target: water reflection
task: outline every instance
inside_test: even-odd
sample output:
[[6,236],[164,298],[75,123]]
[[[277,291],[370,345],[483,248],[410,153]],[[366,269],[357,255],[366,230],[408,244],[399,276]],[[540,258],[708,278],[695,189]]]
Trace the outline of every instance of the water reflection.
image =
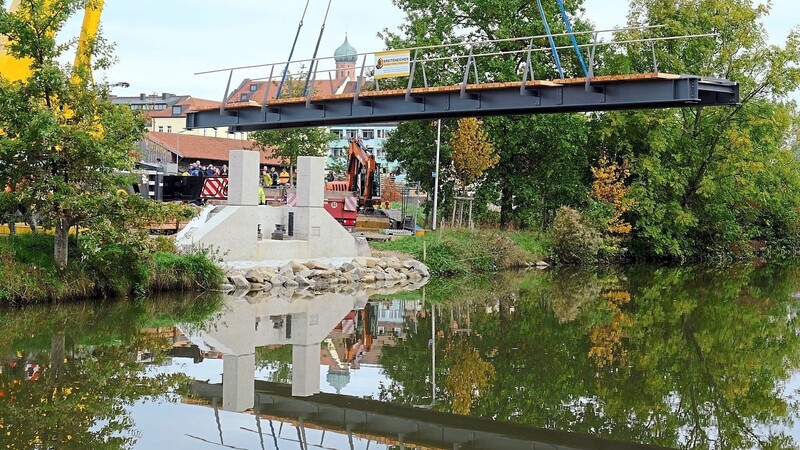
[[7,311],[0,316],[0,417],[0,448],[130,448],[138,439],[141,433],[135,429],[127,405],[144,398],[162,398],[188,381],[186,375],[148,373],[142,363],[159,364],[172,344],[154,327],[142,333],[143,326],[158,324],[162,320],[173,321],[204,317],[219,307],[219,298],[195,297],[165,301],[154,299],[149,303],[102,305],[87,304],[64,306],[58,305],[19,311]]
[[625,270],[511,273],[436,282],[417,292],[350,292],[323,295],[232,296],[214,299],[179,299],[107,305],[58,306],[10,312],[0,315],[0,448],[99,448],[188,448],[203,441],[241,448],[295,448],[315,445],[330,448],[447,447],[488,448],[500,438],[485,431],[504,435],[503,447],[513,448],[515,442],[544,442],[576,448],[620,448],[619,441],[675,448],[795,448],[800,434],[797,423],[800,353],[797,314],[798,267],[662,268],[639,266]]

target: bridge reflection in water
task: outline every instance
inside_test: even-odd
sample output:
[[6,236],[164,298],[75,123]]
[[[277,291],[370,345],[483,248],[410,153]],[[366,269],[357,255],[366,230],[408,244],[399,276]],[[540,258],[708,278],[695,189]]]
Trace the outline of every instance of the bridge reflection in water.
[[[599,439],[587,435],[535,428],[527,426],[453,414],[336,394],[320,393],[320,344],[330,332],[351,310],[365,308],[370,294],[377,293],[385,294],[391,291],[361,291],[310,296],[285,295],[228,296],[221,315],[212,323],[186,335],[195,343],[205,346],[212,346],[223,353],[223,383],[194,382],[192,386],[194,400],[186,399],[187,403],[195,402],[213,407],[221,443],[224,436],[219,410],[253,413],[256,427],[246,430],[258,434],[263,447],[268,440],[278,449],[280,440],[297,442],[301,448],[341,448],[343,444],[355,449],[355,439],[403,448],[526,449],[654,449],[659,447]],[[292,385],[255,380],[255,347],[292,344]],[[296,439],[281,434],[285,423],[296,430]],[[308,434],[315,430],[314,443],[309,442]]]

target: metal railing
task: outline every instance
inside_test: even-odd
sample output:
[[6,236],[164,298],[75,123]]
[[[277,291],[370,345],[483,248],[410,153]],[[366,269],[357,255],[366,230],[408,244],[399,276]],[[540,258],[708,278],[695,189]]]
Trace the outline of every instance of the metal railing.
[[[472,73],[475,85],[481,83],[477,62],[479,58],[522,56],[517,61],[522,72],[520,92],[524,94],[528,82],[535,79],[532,55],[538,52],[552,52],[554,59],[558,58],[558,51],[572,49],[578,52],[587,51],[587,59],[584,76],[587,90],[598,89],[592,85],[597,47],[606,46],[627,46],[640,43],[649,48],[652,55],[652,72],[659,73],[655,47],[662,42],[718,36],[718,33],[631,38],[619,40],[601,40],[600,36],[606,33],[635,32],[663,28],[664,24],[599,30],[545,34],[515,38],[472,40],[436,45],[410,47],[405,49],[412,55],[406,91],[406,101],[414,101],[412,94],[418,64],[422,78],[422,87],[430,87],[426,70],[426,64],[444,61],[454,61],[460,65],[462,78],[460,84],[462,98],[468,96],[467,89]],[[337,58],[328,56],[300,60],[238,66],[196,72],[195,76],[228,72],[229,76],[219,113],[224,114],[228,103],[234,103],[236,99],[230,99],[230,86],[234,73],[256,69],[269,69],[268,76],[248,78],[253,82],[261,83],[266,82],[266,91],[261,102],[262,111],[267,109],[274,83],[283,79],[286,68],[294,64],[302,68],[294,73],[303,73],[307,78],[298,80],[306,85],[302,95],[306,101],[306,107],[310,108],[318,75],[327,73],[331,87],[334,93],[334,81],[331,75],[338,69],[319,69],[320,63]],[[354,102],[358,102],[367,79],[375,68],[374,64],[367,64],[367,57],[377,52],[362,52],[346,56],[362,60],[359,74],[355,80]],[[575,42],[569,45],[534,47],[536,40],[559,38],[588,37],[589,41],[581,44]],[[505,51],[475,51],[499,43],[519,43],[521,48]],[[379,79],[372,78],[374,89],[380,91]],[[564,78],[560,63],[556,60],[560,78]],[[450,51],[456,49],[453,55],[441,55],[442,50]],[[306,63],[313,69],[305,73]],[[579,58],[583,64],[583,55],[579,52]]]

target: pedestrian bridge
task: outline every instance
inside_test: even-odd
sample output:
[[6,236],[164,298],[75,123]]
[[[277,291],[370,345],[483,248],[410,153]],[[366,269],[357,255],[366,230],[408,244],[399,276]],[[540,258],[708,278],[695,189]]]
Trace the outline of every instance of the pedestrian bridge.
[[[566,33],[551,34],[545,22],[547,34],[497,40],[467,41],[405,49],[393,52],[408,55],[409,67],[387,84],[380,85],[385,75],[376,75],[380,65],[367,65],[367,58],[373,56],[378,60],[379,51],[347,55],[354,61],[363,56],[359,76],[353,70],[338,89],[329,80],[330,88],[318,89],[320,76],[326,73],[331,79],[331,70],[319,70],[320,64],[337,57],[315,57],[311,59],[210,70],[195,75],[228,73],[228,83],[219,107],[188,112],[186,128],[229,127],[229,131],[238,132],[285,128],[425,120],[479,116],[606,111],[612,110],[735,105],[739,103],[739,84],[733,81],[696,75],[678,75],[661,72],[658,65],[658,55],[674,51],[676,41],[691,39],[719,39],[715,33],[665,37],[662,25],[635,26],[630,28],[573,32],[564,14]],[[595,50],[601,46],[618,46],[616,52],[645,60],[653,59],[649,73],[595,74]],[[253,70],[270,74],[264,78],[247,78],[255,92],[231,93],[230,88],[234,75]],[[300,64],[296,81],[305,82],[305,87],[281,97],[284,80],[291,73],[290,64]],[[517,67],[519,78],[501,79],[489,67],[497,67],[500,60],[508,67]],[[574,50],[573,67],[562,67],[558,49]],[[534,79],[534,73],[552,73],[552,66],[558,70],[551,79]],[[552,60],[534,57],[537,52],[552,52]],[[572,44],[558,47],[554,38]],[[601,38],[602,33],[611,33],[611,39]],[[674,43],[665,49],[658,47],[667,42]],[[500,40],[505,51],[497,50]],[[548,41],[550,46],[534,47]],[[307,63],[308,73],[302,73]]]
[[231,131],[247,132],[268,129],[374,123],[382,122],[479,116],[601,111],[631,109],[736,105],[739,101],[739,84],[727,80],[706,78],[693,75],[676,75],[660,73],[636,74],[493,83],[401,89],[334,95],[321,97],[279,98],[259,104],[255,102],[230,102],[218,108],[189,112],[186,128],[231,127]]

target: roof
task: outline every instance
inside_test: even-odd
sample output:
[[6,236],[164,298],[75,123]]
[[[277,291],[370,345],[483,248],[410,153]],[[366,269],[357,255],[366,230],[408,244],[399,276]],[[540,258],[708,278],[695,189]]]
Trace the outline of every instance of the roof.
[[[148,132],[145,138],[163,146],[183,159],[190,159],[224,161],[228,161],[230,150],[255,150],[255,143],[250,140],[232,139],[185,134],[157,132]],[[261,151],[260,164],[281,165],[281,160],[269,156],[268,152]]]
[[[235,90],[231,94],[228,98],[228,104],[244,104],[261,105],[269,86],[269,95],[268,100],[275,100],[278,91],[279,81],[266,82],[266,81],[252,80],[246,77]],[[345,83],[337,85],[337,81],[325,80],[316,80],[313,85],[313,94],[315,97],[320,96],[329,96],[341,93],[354,93],[356,85],[355,81],[348,81]],[[297,87],[292,86],[291,81],[284,84],[281,91],[281,98],[288,98],[301,96],[301,92],[303,88],[302,82],[296,79]],[[215,105],[210,107],[199,106],[198,110],[204,110],[213,109],[219,106],[219,102]],[[243,100],[242,94],[246,95]],[[250,87],[255,84],[255,88]]]
[[[120,97],[122,96],[111,96],[110,101],[115,104],[120,104],[129,105],[131,109],[143,111],[148,117],[185,117],[187,112],[205,109],[212,109],[219,106],[220,102],[206,99],[196,98],[189,95],[178,95],[167,93],[149,95],[143,94],[136,96]],[[173,114],[173,106],[181,106],[181,114]]]
[[181,106],[181,114],[177,115],[173,114],[172,107],[163,110],[151,111],[146,112],[149,117],[186,117],[187,113],[191,111],[204,110],[216,108],[220,107],[220,102],[206,99],[196,98],[188,96],[172,105],[173,106]]
[[357,52],[355,48],[349,43],[347,36],[345,36],[345,40],[343,44],[335,50],[334,55],[336,62],[346,62],[355,63],[357,60]]

